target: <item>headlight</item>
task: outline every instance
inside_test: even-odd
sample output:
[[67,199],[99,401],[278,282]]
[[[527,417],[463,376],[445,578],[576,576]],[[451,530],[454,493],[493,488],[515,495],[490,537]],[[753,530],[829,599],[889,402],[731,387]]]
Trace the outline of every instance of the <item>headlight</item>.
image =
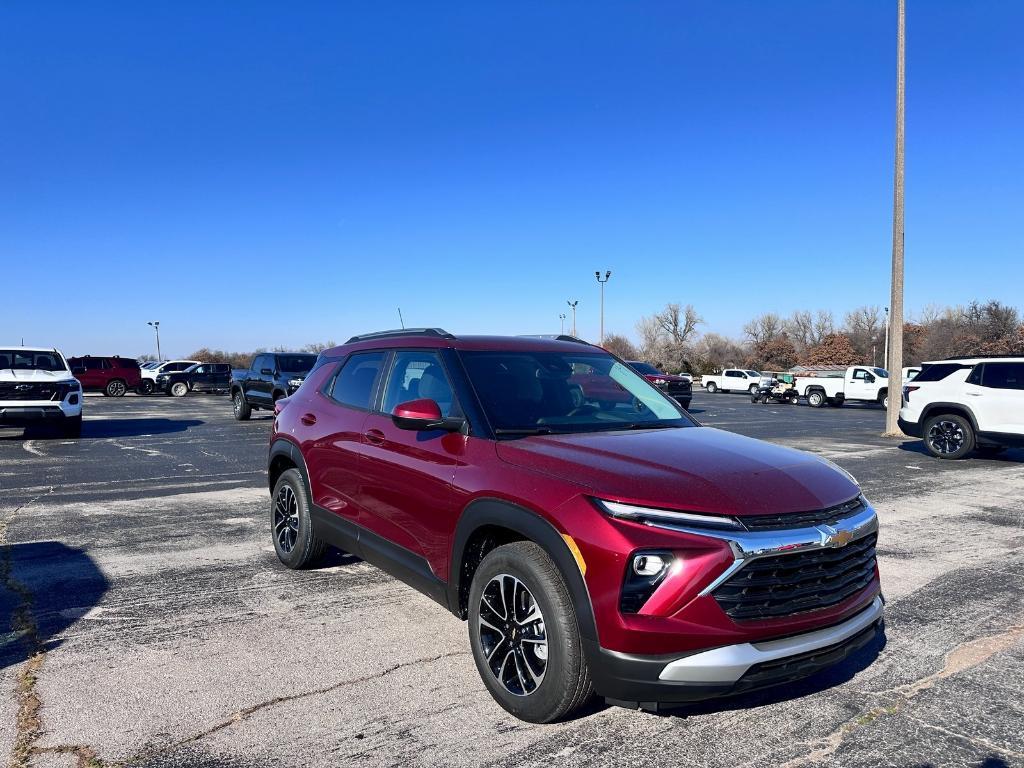
[[654,521],[658,522],[709,528],[742,529],[740,523],[732,517],[710,515],[652,508],[596,499],[594,501],[601,510],[612,517],[640,522]]
[[655,379],[653,383],[656,385],[664,385],[668,382],[664,379]]
[[854,484],[860,487],[858,480],[849,472],[835,463],[823,457],[818,456],[819,460],[828,466],[842,474]]
[[292,387],[299,387],[303,383],[304,379],[300,378],[293,378],[288,381],[288,385]]

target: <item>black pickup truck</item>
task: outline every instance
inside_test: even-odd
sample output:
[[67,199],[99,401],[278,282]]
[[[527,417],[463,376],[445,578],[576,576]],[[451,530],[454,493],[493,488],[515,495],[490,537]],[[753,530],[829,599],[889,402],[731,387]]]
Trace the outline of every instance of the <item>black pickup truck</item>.
[[250,418],[252,409],[272,409],[276,401],[295,392],[315,363],[317,355],[302,353],[260,353],[255,357],[249,370],[234,373],[229,385],[234,415],[237,420],[246,420]]
[[200,363],[191,366],[182,371],[178,371],[158,374],[155,380],[155,389],[164,391],[168,396],[183,397],[192,391],[219,392],[224,392],[228,391],[231,375],[231,369],[229,363]]

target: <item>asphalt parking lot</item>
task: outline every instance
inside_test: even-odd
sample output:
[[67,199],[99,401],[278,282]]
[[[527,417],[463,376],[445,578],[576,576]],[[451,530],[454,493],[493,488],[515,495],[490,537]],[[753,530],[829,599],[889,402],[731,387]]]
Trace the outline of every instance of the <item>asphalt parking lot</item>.
[[601,706],[570,722],[538,727],[512,719],[486,693],[469,655],[466,626],[429,600],[364,563],[336,554],[319,570],[292,573],[277,564],[267,529],[265,463],[269,416],[235,423],[226,397],[88,399],[82,440],[22,436],[21,431],[0,429],[0,569],[4,634],[0,675],[0,749],[13,766],[300,766],[383,765],[970,766],[1024,765],[1024,450],[1008,452],[997,459],[939,463],[912,442],[880,438],[885,414],[872,406],[814,410],[804,406],[751,405],[747,396],[697,393],[692,410],[703,423],[819,453],[857,476],[881,517],[879,556],[887,605],[887,640],[822,675],[782,690],[715,702],[665,717]]

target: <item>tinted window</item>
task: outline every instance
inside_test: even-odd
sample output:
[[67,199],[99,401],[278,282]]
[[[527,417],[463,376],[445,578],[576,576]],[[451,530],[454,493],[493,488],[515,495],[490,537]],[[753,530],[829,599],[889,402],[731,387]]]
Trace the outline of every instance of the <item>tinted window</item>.
[[198,364],[187,367],[184,372],[200,374],[209,372],[209,367],[199,364]]
[[227,373],[229,370],[229,364],[214,364],[212,367],[214,373]]
[[117,358],[112,361],[117,368],[126,369],[135,369],[139,367],[137,360],[128,358]]
[[445,419],[451,415],[454,398],[452,388],[439,358],[435,353],[404,351],[396,354],[389,378],[384,400],[383,411],[388,414],[393,413],[395,407],[404,402],[424,398],[436,401]]
[[982,364],[977,364],[974,368],[969,376],[967,377],[966,382],[977,385],[981,385],[981,378],[984,365]]
[[267,365],[267,355],[259,355],[254,358],[254,360],[250,368],[256,371],[261,371],[263,368],[272,367]]
[[963,370],[971,368],[971,366],[964,365],[957,363],[940,363],[926,366],[913,378],[913,382],[933,382],[943,380],[956,371]]
[[353,355],[346,361],[334,380],[330,396],[340,403],[353,407],[368,410],[370,406],[375,386],[384,358],[384,352],[368,352]]
[[80,361],[80,365],[84,367],[87,370],[101,370],[106,367],[105,361],[101,358],[85,358]]
[[[316,355],[277,355],[278,370],[284,373],[291,373],[304,374],[308,373],[313,366],[316,360]],[[273,367],[272,365],[267,367]]]
[[737,371],[730,370],[725,372],[725,376],[728,377],[734,377],[738,378],[742,377],[741,372]]
[[982,386],[999,389],[1007,389],[1024,390],[1024,362],[1019,363],[1002,362],[986,362],[982,375]]
[[761,375],[759,372],[755,371],[746,371],[746,372],[749,376],[756,377],[760,377]]

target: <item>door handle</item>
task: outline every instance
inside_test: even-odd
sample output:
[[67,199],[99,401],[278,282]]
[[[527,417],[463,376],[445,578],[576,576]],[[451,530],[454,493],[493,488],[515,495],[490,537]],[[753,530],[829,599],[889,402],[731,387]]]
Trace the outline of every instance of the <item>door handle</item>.
[[385,435],[380,429],[370,429],[364,433],[364,436],[367,441],[373,444],[378,445],[382,444],[385,440]]
[[304,425],[311,426],[315,424],[317,420],[315,415],[311,413],[306,413],[299,419]]

